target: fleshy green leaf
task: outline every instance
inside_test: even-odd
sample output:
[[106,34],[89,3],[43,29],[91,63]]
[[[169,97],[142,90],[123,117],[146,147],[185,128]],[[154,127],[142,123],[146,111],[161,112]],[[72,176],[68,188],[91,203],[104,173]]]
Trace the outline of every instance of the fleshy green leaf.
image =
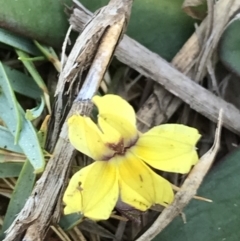
[[[0,28],[0,42],[15,48],[20,49],[30,54],[35,55],[39,55],[40,53],[40,52],[36,47],[31,40],[25,38],[17,35],[11,32],[4,29]],[[3,10],[2,7],[0,11]]]
[[48,93],[47,87],[42,78],[36,69],[36,68],[32,62],[33,61],[27,61],[22,59],[29,58],[29,55],[20,50],[16,50],[16,52],[20,58],[21,58],[22,62],[26,68],[33,78],[36,83],[43,92]]
[[240,33],[239,35],[240,29],[240,18],[238,17],[237,19],[232,21],[230,25],[227,27],[222,36],[220,41],[219,48],[219,55],[222,62],[225,66],[239,76],[240,76]]
[[0,163],[0,178],[7,178],[14,177],[18,177],[20,173],[23,166],[23,164],[21,163]]
[[42,94],[42,92],[35,82],[32,77],[30,77],[17,70],[13,69],[8,66],[3,64],[3,67],[8,78],[14,91],[25,96],[27,96],[34,99],[40,99]]
[[0,235],[0,240],[3,240],[4,236],[5,236],[4,233],[9,227],[12,223],[16,217],[17,214],[19,213],[26,202],[27,198],[30,196],[33,186],[35,182],[36,175],[33,173],[34,171],[29,161],[26,161],[22,169],[17,182],[10,201],[4,220]]
[[31,120],[30,121],[35,119],[40,116],[44,109],[45,103],[44,104],[44,99],[42,96],[41,100],[40,105],[39,105],[36,107],[30,110],[28,109],[27,108],[25,116],[27,120]]
[[2,126],[0,126],[0,148],[10,151],[16,152],[19,153],[23,153],[22,148],[21,150],[21,146],[20,148],[18,144],[14,145],[14,138],[12,134],[10,133],[8,129]]
[[63,230],[68,230],[72,228],[81,222],[83,220],[81,220],[83,216],[82,215],[77,213],[75,213],[71,214],[62,216],[59,222],[59,224]]
[[154,241],[170,240],[187,241],[210,241],[221,240],[234,241],[239,240],[240,234],[239,224],[240,218],[240,194],[239,190],[240,180],[240,148],[224,158],[219,164],[212,169],[205,179],[202,185],[198,191],[198,195],[213,200],[213,203],[193,200],[191,202],[183,211],[186,216],[187,223],[185,224],[180,216],[175,219],[167,228],[154,239]]
[[19,118],[21,125],[21,129],[18,135],[19,137],[18,144],[22,149],[24,153],[27,157],[33,166],[36,172],[42,172],[44,168],[45,163],[42,150],[40,146],[36,132],[31,122],[25,119],[23,111],[16,101],[16,99],[12,89],[8,78],[0,62],[0,86],[1,90],[0,95],[0,117],[14,137],[17,133],[17,129]]
[[16,51],[18,55],[21,59],[24,65],[27,69],[28,71],[31,75],[36,83],[39,87],[41,89],[42,89],[45,102],[48,109],[49,113],[51,113],[50,98],[49,96],[47,87],[42,78],[36,69],[36,68],[32,62],[33,61],[26,61],[22,59],[30,57],[27,54],[20,50],[16,50]]
[[18,142],[21,128],[22,128],[22,121],[19,110],[17,101],[9,80],[6,74],[2,65],[2,63],[0,63],[0,117],[3,121],[14,137],[14,141],[15,145]]

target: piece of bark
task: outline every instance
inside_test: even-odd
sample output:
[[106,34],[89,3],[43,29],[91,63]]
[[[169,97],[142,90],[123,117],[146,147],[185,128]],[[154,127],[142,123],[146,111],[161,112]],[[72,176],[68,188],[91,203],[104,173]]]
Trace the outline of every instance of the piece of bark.
[[[75,77],[85,69],[91,65],[89,69],[83,86],[72,106],[68,115],[68,117],[76,113],[88,116],[92,108],[91,98],[98,89],[100,83],[115,49],[119,41],[125,30],[131,10],[132,0],[111,0],[109,4],[100,10],[88,24],[81,35],[76,42],[70,54],[62,72],[59,77],[59,83],[57,93],[58,96],[62,96],[65,90],[65,83],[71,81],[75,81]],[[62,212],[61,210],[62,196],[68,176],[71,164],[71,160],[75,154],[75,148],[69,143],[67,125],[65,121],[63,127],[52,157],[49,161],[43,174],[37,182],[35,187],[31,195],[23,208],[6,233],[6,237],[3,241],[18,241],[16,240],[33,241],[43,240],[50,224],[56,223],[59,219]],[[85,39],[86,35],[85,31],[90,34],[91,38]],[[105,19],[110,18],[110,22]],[[101,32],[101,36],[99,38],[99,32]]]
[[[165,98],[170,98],[168,91],[170,92],[180,99],[175,98],[169,103],[169,106],[165,105],[164,106],[166,110],[170,105],[173,112],[183,101],[191,106],[190,107],[208,118],[214,122],[217,122],[219,109],[224,109],[223,124],[224,126],[235,133],[240,134],[240,124],[238,120],[240,119],[240,111],[231,104],[216,96],[193,81],[183,74],[181,73],[159,56],[132,39],[125,35],[118,47],[116,53],[116,57],[121,61],[136,70],[143,75],[155,81],[165,87],[160,87],[159,87]],[[174,58],[173,62],[177,68],[183,72],[187,72],[189,70],[189,66],[192,67],[196,57],[200,52],[197,35],[195,33],[184,46],[180,52],[179,55]],[[159,96],[157,90],[149,99],[138,114],[138,126],[141,131],[147,130],[139,123],[148,123],[153,118],[148,116],[148,111],[153,105],[155,109],[158,102],[155,96]],[[74,18],[79,19],[78,23],[84,22],[88,21],[87,17],[89,14],[82,15],[82,10],[75,9],[70,19],[70,23],[73,24],[73,28],[79,31],[84,27],[80,25],[75,25],[76,21],[73,21]],[[221,21],[221,11],[230,5],[228,0],[220,0],[216,6],[216,21]],[[231,0],[232,4],[228,12],[228,18],[230,18],[236,10],[240,8],[240,2],[235,0]],[[204,32],[208,21],[204,21],[198,30]],[[160,118],[164,120],[167,116],[163,113]],[[83,15],[87,19],[82,19]],[[152,111],[151,113],[152,117],[154,114]]]

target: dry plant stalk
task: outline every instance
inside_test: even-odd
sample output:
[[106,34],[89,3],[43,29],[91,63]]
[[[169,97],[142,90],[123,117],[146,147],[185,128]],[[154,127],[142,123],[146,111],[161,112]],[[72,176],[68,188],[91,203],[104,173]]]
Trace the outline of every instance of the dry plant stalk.
[[[223,125],[230,130],[240,135],[240,125],[238,120],[240,119],[240,112],[236,107],[213,94],[177,70],[158,55],[152,52],[137,42],[125,35],[122,41],[119,45],[116,52],[116,57],[121,61],[136,70],[143,75],[155,81],[165,87],[158,86],[162,93],[156,92],[151,95],[146,103],[142,108],[138,114],[138,126],[140,130],[144,131],[149,128],[144,127],[141,123],[147,124],[153,117],[154,114],[159,112],[156,96],[164,96],[164,98],[172,99],[173,96],[168,92],[170,92],[176,96],[170,103],[168,101],[164,102],[163,110],[168,111],[160,116],[163,121],[166,114],[173,114],[182,102],[183,101],[191,106],[190,107],[208,118],[214,122],[217,122],[219,110],[224,109]],[[174,59],[173,62],[178,69],[185,73],[189,71],[189,66],[193,67],[192,63],[195,63],[196,57],[200,52],[197,35],[195,33],[187,42],[179,53]],[[219,0],[215,6],[216,22],[222,22],[221,17],[223,9],[228,9],[226,20],[229,19],[240,6],[240,2],[236,0]],[[74,29],[80,31],[83,27],[81,24],[88,21],[90,14],[81,9],[74,9],[73,15],[71,17],[70,21]],[[214,44],[216,42],[223,28],[216,28],[213,33]],[[204,20],[198,30],[198,34],[200,32],[204,33],[208,25],[208,21]],[[208,44],[204,50],[208,48]],[[229,7],[230,2],[232,5]]]
[[214,143],[211,149],[200,158],[199,162],[195,165],[178,192],[176,194],[173,203],[163,210],[162,212],[149,229],[140,237],[135,241],[150,241],[168,225],[175,217],[181,213],[183,209],[195,195],[205,176],[209,170],[213,163],[220,146],[220,139],[222,124],[222,110],[220,110],[218,126],[215,134],[215,138]]
[[[107,6],[103,8],[95,14],[93,19],[87,25],[83,32],[77,40],[59,78],[59,84],[57,90],[58,100],[60,100],[65,90],[65,83],[75,81],[76,76],[84,70],[90,67],[84,84],[77,98],[73,104],[68,116],[77,112],[83,115],[89,115],[92,105],[90,100],[97,90],[115,49],[125,30],[131,12],[132,0],[111,0]],[[8,230],[5,241],[14,241],[18,240],[33,241],[43,240],[50,225],[55,223],[59,220],[61,213],[62,194],[64,190],[64,184],[66,183],[72,159],[75,153],[75,149],[69,144],[66,122],[63,127],[52,157],[49,161],[43,174],[37,183],[31,195],[23,208]]]

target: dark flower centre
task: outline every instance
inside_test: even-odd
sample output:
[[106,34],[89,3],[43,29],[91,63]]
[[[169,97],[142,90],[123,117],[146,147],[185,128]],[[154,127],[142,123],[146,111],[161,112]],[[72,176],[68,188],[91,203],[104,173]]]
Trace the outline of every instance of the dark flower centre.
[[131,141],[132,142],[127,145],[129,146],[124,146],[124,142],[122,138],[117,144],[113,143],[108,143],[106,144],[110,149],[114,151],[114,152],[113,156],[109,156],[104,158],[104,160],[109,160],[113,157],[117,155],[119,155],[123,156],[129,148],[131,148],[137,141],[139,137],[137,134],[136,138],[135,138]]
[[117,154],[120,155],[124,155],[124,154],[126,151],[126,147],[124,147],[124,143],[122,138],[119,143],[116,144],[112,143],[108,143],[107,145],[110,149],[114,151],[117,156]]

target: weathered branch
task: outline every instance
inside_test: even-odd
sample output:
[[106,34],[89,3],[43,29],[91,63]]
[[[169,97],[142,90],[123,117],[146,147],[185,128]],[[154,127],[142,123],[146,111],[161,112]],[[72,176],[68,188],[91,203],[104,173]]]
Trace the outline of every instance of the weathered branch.
[[[116,52],[116,55],[119,60],[133,68],[143,75],[154,80],[158,83],[162,85],[161,92],[165,98],[171,98],[168,93],[168,91],[175,95],[178,98],[174,98],[172,102],[168,103],[171,107],[171,113],[167,113],[170,115],[174,112],[181,102],[181,100],[190,105],[195,110],[215,122],[217,121],[218,113],[221,108],[224,110],[223,125],[230,130],[240,135],[240,126],[239,121],[240,115],[240,111],[231,104],[214,95],[210,92],[194,82],[186,76],[178,71],[158,55],[150,51],[132,39],[126,36],[125,35]],[[195,33],[184,46],[174,61],[175,66],[183,72],[187,72],[194,62],[195,58],[200,52],[197,35]],[[229,0],[219,0],[215,8],[216,10],[216,21],[221,21],[221,11],[227,7],[228,10],[226,19],[229,19],[240,6],[239,0],[231,0],[232,5],[229,7]],[[74,29],[80,30],[83,26],[77,25],[75,19],[80,19],[77,23],[89,21],[90,15],[85,13],[81,10],[75,9],[70,21],[73,25]],[[157,106],[157,101],[154,93],[146,103],[138,115],[140,122],[149,123],[149,117],[146,119],[143,118],[148,115],[149,106]],[[206,19],[197,30],[204,33],[207,23]],[[166,114],[162,114],[159,119],[164,120]],[[153,116],[153,112],[151,110],[151,116]],[[155,113],[159,110],[155,109]],[[167,91],[164,90],[165,87]]]

